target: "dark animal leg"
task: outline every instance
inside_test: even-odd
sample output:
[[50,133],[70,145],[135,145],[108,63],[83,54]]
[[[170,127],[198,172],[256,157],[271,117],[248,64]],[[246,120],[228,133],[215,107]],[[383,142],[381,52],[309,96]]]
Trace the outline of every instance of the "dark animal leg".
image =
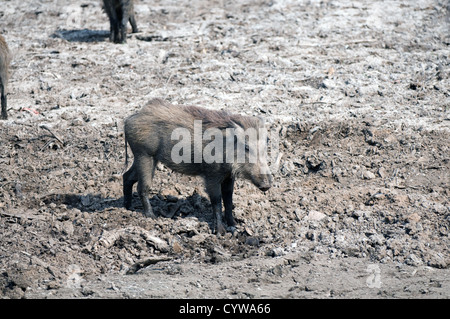
[[139,32],[138,29],[134,14],[132,11],[129,16],[129,21],[132,27],[132,33],[136,33]]
[[138,183],[138,178],[136,172],[135,165],[133,164],[131,168],[123,175],[123,186],[124,202],[124,206],[127,210],[131,208],[132,200],[132,192],[133,186],[137,181]]
[[127,9],[126,9],[124,5],[120,10],[121,10],[120,14],[118,15],[119,31],[120,32],[119,39],[118,43],[126,43],[126,39],[127,25],[129,18],[129,14]]
[[210,198],[213,214],[215,218],[216,222],[216,235],[222,235],[226,233],[226,230],[223,224],[222,219],[222,203],[221,184],[217,182],[206,179],[206,190]]
[[119,31],[118,26],[118,19],[116,11],[114,7],[110,2],[108,3],[105,2],[105,6],[104,8],[109,18],[110,24],[110,41],[116,43],[118,39],[118,35]]
[[5,88],[0,78],[1,101],[1,118],[6,120],[8,116],[7,115],[7,100],[6,95]]
[[148,197],[154,173],[156,162],[152,157],[144,156],[136,157],[135,158],[136,172],[139,178],[138,183],[138,193],[143,205],[144,213],[147,217],[156,218],[154,214]]
[[221,185],[222,198],[223,200],[225,211],[225,220],[229,227],[230,226],[235,226],[235,223],[232,212],[233,210],[233,202],[232,198],[233,196],[234,178],[230,176],[223,181]]

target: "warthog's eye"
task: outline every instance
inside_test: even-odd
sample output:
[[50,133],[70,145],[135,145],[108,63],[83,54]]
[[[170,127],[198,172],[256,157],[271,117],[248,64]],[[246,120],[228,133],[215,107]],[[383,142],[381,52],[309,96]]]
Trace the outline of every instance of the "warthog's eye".
[[248,152],[249,152],[250,149],[248,144],[245,144],[245,151]]

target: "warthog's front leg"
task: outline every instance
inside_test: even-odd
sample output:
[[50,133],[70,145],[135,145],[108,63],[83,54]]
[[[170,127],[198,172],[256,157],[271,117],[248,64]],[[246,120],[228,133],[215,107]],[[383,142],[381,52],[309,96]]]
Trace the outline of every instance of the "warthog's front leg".
[[225,213],[225,220],[229,227],[230,226],[235,226],[235,223],[232,212],[233,210],[233,198],[234,178],[230,176],[223,181],[221,185],[221,189],[222,197],[224,205]]
[[206,190],[210,198],[213,214],[215,218],[216,224],[216,235],[222,235],[226,233],[226,230],[223,224],[222,219],[222,201],[221,184],[214,180],[210,180],[206,179]]

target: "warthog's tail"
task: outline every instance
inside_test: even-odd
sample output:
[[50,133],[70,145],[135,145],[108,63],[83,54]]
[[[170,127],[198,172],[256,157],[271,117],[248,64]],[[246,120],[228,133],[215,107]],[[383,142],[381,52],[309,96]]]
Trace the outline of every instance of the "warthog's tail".
[[125,145],[124,143],[125,149],[125,162],[124,167],[122,173],[123,174],[127,171],[128,165],[128,147],[127,147],[128,145],[127,138],[126,134],[124,134],[125,138],[124,141],[125,139]]

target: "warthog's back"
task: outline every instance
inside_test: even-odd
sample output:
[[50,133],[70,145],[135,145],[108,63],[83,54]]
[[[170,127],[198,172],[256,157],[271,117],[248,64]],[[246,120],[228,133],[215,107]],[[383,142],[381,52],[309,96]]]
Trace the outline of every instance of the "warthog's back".
[[194,120],[202,121],[202,129],[215,128],[221,129],[232,128],[236,124],[240,125],[243,129],[264,127],[264,123],[255,117],[243,116],[220,110],[216,111],[194,106],[183,106],[170,104],[160,99],[153,99],[146,104],[139,112],[129,117],[125,120],[125,133],[130,143],[141,142],[157,139],[162,140],[170,139],[170,133],[177,128],[186,128],[192,132],[194,128]]
[[174,105],[160,99],[153,99],[148,102],[136,116],[141,116],[148,121],[152,121],[159,124],[168,125],[166,124],[174,125],[178,127],[184,127],[188,128],[193,126],[193,120],[201,120],[204,129],[213,127],[221,129],[232,127],[234,122],[242,126],[244,129],[250,127],[258,128],[260,124],[257,118],[235,114],[221,110],[210,110],[205,108],[189,105],[185,106],[179,105]]

